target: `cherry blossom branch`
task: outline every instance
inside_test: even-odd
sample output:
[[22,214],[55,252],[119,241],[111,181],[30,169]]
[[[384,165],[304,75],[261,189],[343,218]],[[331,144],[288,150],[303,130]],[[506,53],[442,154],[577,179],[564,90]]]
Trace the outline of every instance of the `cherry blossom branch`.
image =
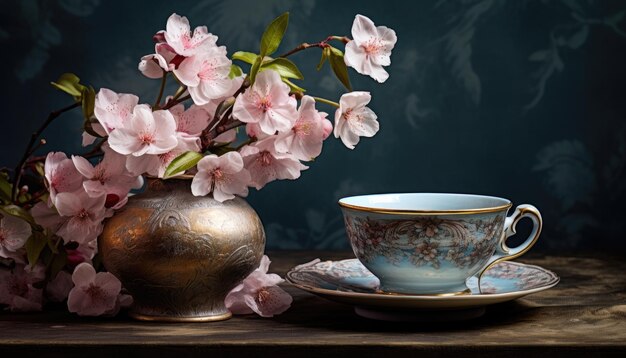
[[313,95],[313,99],[317,102],[325,103],[326,104],[339,108],[339,104],[336,102],[319,97],[314,97]]
[[176,92],[173,97],[172,100],[176,100],[180,98],[180,96],[184,94],[186,92],[187,88],[187,86],[183,85],[181,85]]
[[319,42],[310,44],[308,43],[303,43],[291,50],[278,57],[285,58],[291,55],[309,48],[317,47],[321,48],[325,48],[331,45],[327,44],[332,40],[342,41],[345,45],[351,40],[345,36],[328,36],[326,39]]
[[189,94],[178,99],[173,99],[170,101],[163,107],[160,109],[166,110],[189,99],[191,99],[191,97]]
[[162,70],[163,74],[159,92],[158,95],[158,96],[153,106],[153,108],[158,108],[160,105],[161,100],[163,95],[166,83],[167,77],[167,72],[164,70]]
[[226,124],[219,126],[215,129],[215,136],[217,136],[232,129],[236,128],[240,126],[245,125],[245,123],[238,120],[234,120]]
[[14,176],[12,197],[12,201],[16,202],[17,198],[18,190],[23,170],[27,160],[32,153],[35,142],[46,128],[58,117],[63,113],[79,107],[81,106],[82,102],[75,102],[75,103],[55,111],[50,112],[46,120],[36,131],[32,133],[30,140],[24,153],[20,161],[16,167],[14,172]]
[[[213,119],[202,132],[200,137],[202,149],[203,151],[207,149],[211,143],[212,139],[221,133],[227,131],[218,132],[218,125],[231,116],[236,98],[246,90],[250,85],[250,81],[248,77],[246,77],[237,91],[228,99],[221,102],[216,109]],[[229,107],[221,117],[220,113],[227,104]]]
[[[102,145],[107,141],[104,138],[103,140],[94,145],[94,147],[87,152],[80,154],[80,156],[86,159],[94,158],[95,157],[101,156],[105,153],[101,150]],[[44,155],[42,156],[38,156],[30,158],[32,159],[27,160],[26,165],[32,165],[38,162],[46,161],[45,160],[47,156],[48,155]]]

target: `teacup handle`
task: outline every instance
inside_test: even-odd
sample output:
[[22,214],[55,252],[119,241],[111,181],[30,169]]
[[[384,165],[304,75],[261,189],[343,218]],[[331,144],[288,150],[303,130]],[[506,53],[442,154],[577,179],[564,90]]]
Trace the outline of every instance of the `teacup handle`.
[[[542,229],[542,218],[538,209],[531,205],[525,204],[517,206],[512,215],[507,217],[504,224],[504,231],[496,247],[495,253],[486,265],[480,272],[478,276],[478,284],[479,292],[481,289],[481,279],[484,273],[491,267],[500,262],[517,258],[527,252],[535,243],[539,237]],[[524,217],[530,218],[533,222],[533,228],[528,238],[523,243],[516,247],[511,248],[506,245],[507,239],[516,233],[516,225]]]

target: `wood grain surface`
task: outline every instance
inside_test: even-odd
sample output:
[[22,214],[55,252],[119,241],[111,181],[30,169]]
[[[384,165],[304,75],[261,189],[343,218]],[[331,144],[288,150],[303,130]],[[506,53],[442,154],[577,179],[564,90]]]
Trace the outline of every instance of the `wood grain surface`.
[[[555,272],[562,278],[555,288],[511,302],[489,307],[483,317],[471,321],[450,323],[392,323],[367,320],[354,314],[352,307],[329,301],[288,286],[284,287],[295,297],[290,311],[272,319],[249,316],[239,316],[227,321],[210,323],[167,324],[136,322],[123,315],[113,318],[86,319],[69,314],[61,309],[29,314],[0,313],[0,357],[111,357],[122,356],[145,357],[177,356],[182,357],[246,356],[301,357],[348,355],[355,358],[385,355],[419,357],[451,355],[455,357],[477,356],[502,357],[556,356],[565,357],[626,357],[626,261],[621,258],[536,256],[531,255],[518,261],[542,266]],[[276,252],[269,255],[273,261],[269,271],[283,274],[291,267],[318,257],[322,259],[351,258],[350,253]]]

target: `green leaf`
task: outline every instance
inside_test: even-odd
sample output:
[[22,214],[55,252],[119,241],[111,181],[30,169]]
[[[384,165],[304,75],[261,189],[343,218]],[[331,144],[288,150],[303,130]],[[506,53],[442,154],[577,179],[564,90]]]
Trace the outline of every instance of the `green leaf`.
[[251,52],[237,51],[232,55],[232,59],[235,60],[239,60],[247,63],[252,65],[255,62],[257,55]]
[[43,250],[46,246],[48,241],[44,234],[38,231],[34,231],[31,236],[26,243],[25,247],[29,264],[32,266],[36,264]]
[[4,206],[0,206],[0,213],[1,213],[14,216],[22,219],[26,221],[32,225],[30,226],[37,226],[37,225],[34,219],[30,213],[24,209],[15,205],[6,205]]
[[322,68],[324,64],[330,56],[330,52],[331,52],[329,47],[325,47],[322,52],[322,55],[319,64],[317,65],[317,69],[318,71]]
[[296,92],[303,93],[307,91],[305,89],[298,86],[292,82],[285,78],[282,78],[282,81],[287,84],[290,88],[291,92]]
[[7,172],[0,172],[0,199],[5,203],[11,203],[12,191],[13,186],[10,182],[10,178]]
[[73,96],[76,101],[80,100],[83,90],[86,87],[79,83],[80,79],[75,74],[71,73],[63,73],[56,82],[51,82],[51,85],[60,90]]
[[271,55],[277,50],[281,42],[285,32],[288,25],[289,18],[289,14],[288,12],[281,15],[272,21],[266,29],[263,35],[261,40],[260,51],[261,56]]
[[96,92],[92,86],[87,87],[85,86],[82,91],[82,108],[83,114],[85,121],[89,121],[92,117],[94,115],[95,101]]
[[285,58],[276,58],[262,64],[261,68],[266,69],[270,69],[274,70],[279,73],[281,77],[285,78],[304,79],[304,77],[296,65],[291,61]]
[[260,69],[260,65],[261,67],[263,57],[262,56],[258,56],[255,61],[251,68],[249,76],[250,76],[250,85],[252,85],[253,84]]
[[164,176],[167,177],[183,172],[191,168],[197,164],[204,156],[200,153],[189,151],[182,154],[177,157],[170,163],[166,169]]
[[232,64],[231,67],[229,75],[230,80],[231,79],[241,76],[243,74],[243,70],[239,66]]
[[328,47],[331,49],[329,61],[332,69],[336,76],[345,87],[350,91],[352,90],[349,78],[348,71],[346,64],[345,64],[343,52],[333,47]]

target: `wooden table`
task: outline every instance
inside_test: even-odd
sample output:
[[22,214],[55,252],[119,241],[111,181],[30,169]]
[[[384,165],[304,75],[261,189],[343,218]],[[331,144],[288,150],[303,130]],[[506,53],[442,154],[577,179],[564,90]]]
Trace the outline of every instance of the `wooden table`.
[[[59,311],[30,314],[0,313],[0,357],[114,357],[124,356],[145,357],[176,356],[181,358],[225,356],[250,357],[266,356],[279,357],[324,357],[341,354],[345,357],[428,357],[432,356],[463,357],[532,357],[537,355],[567,357],[626,357],[626,260],[619,258],[535,256],[530,255],[519,261],[540,265],[558,273],[562,279],[557,287],[516,301],[490,307],[482,318],[467,322],[439,324],[411,323],[402,324],[372,321],[355,316],[352,307],[328,301],[291,287],[285,287],[294,297],[292,309],[272,320],[253,316],[236,317],[228,321],[214,323],[166,324],[135,322],[123,316],[112,319],[84,319]],[[282,274],[295,265],[315,258],[332,259],[351,257],[349,253],[277,252],[269,255],[274,260],[270,270]]]

